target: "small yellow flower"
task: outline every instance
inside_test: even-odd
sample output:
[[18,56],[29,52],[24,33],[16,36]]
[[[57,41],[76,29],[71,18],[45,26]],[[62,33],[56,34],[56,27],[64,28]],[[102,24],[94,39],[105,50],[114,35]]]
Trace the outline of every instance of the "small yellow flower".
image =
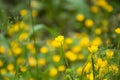
[[32,12],[32,16],[35,17],[39,16],[38,15],[38,11],[34,10]]
[[72,38],[66,38],[65,40],[66,44],[72,44],[73,42]]
[[71,61],[75,61],[77,59],[77,55],[71,51],[67,51],[65,54],[66,58],[67,58]]
[[113,57],[114,53],[115,52],[111,50],[107,50],[106,52],[106,56],[111,59]]
[[37,62],[35,58],[31,57],[29,57],[28,60],[28,62],[31,67],[35,67],[37,64]]
[[25,33],[20,34],[19,39],[21,41],[26,40],[28,37],[29,36],[27,32],[23,32]]
[[27,68],[25,66],[21,66],[20,69],[21,72],[26,72]]
[[41,46],[40,51],[42,54],[46,54],[48,51],[47,47],[42,47]]
[[25,16],[27,14],[27,10],[25,9],[24,9],[20,11],[20,15],[23,16]]
[[96,28],[98,29],[95,29],[95,33],[98,35],[99,35],[103,32],[102,31],[100,28]]
[[88,18],[85,22],[85,26],[88,27],[92,27],[94,24],[93,20],[89,19]]
[[116,28],[115,31],[117,34],[120,34],[120,28]]
[[84,68],[80,67],[77,69],[77,74],[80,75],[82,74],[82,69]]
[[7,73],[6,69],[0,69],[0,73],[1,75],[5,75]]
[[14,65],[12,64],[8,64],[7,68],[9,71],[13,71],[14,69]]
[[2,67],[4,63],[0,58],[0,67]]
[[51,68],[49,72],[49,76],[51,77],[55,77],[57,74],[57,69],[55,68]]
[[54,63],[55,62],[59,62],[60,60],[60,56],[58,55],[54,55],[53,58]]
[[58,68],[58,71],[62,72],[65,71],[65,66],[64,65],[60,65]]
[[93,53],[97,52],[98,48],[98,46],[93,45],[89,47],[88,46],[88,50],[92,53]]
[[99,10],[97,6],[93,6],[92,5],[91,10],[93,13],[98,13]]
[[5,52],[5,48],[2,46],[0,46],[0,54],[3,54]]
[[84,20],[84,15],[82,14],[78,14],[76,17],[77,21],[81,21],[80,22]]
[[64,38],[64,36],[60,35],[54,39],[56,40],[56,41],[62,44],[63,44]]
[[46,60],[44,58],[40,58],[39,60],[38,58],[38,65],[43,66],[46,64]]

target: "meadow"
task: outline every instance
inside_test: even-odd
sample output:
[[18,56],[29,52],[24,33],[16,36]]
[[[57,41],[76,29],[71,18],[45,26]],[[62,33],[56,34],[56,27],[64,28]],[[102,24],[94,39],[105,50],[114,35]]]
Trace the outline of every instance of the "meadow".
[[120,0],[0,0],[0,80],[120,80]]

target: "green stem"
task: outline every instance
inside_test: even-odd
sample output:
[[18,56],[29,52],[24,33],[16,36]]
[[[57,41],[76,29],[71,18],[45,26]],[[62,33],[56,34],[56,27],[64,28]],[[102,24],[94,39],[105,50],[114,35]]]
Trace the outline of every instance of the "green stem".
[[95,80],[95,73],[94,62],[94,55],[91,55],[92,65],[93,76],[93,80]]
[[[36,38],[34,25],[34,20],[32,14],[31,1],[32,0],[28,0],[29,7],[30,13],[31,22],[33,34],[33,42],[34,40],[35,51],[37,52],[37,49]],[[37,63],[36,69],[36,73],[39,74],[38,72],[39,70],[38,69],[38,65]],[[36,52],[36,57],[35,55],[37,62],[38,64],[38,61],[37,54]]]

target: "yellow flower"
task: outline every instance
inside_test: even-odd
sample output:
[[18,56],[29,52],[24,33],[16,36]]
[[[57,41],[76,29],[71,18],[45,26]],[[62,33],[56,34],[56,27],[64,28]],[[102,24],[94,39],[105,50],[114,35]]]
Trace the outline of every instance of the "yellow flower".
[[115,31],[117,34],[120,34],[120,28],[116,28]]
[[39,16],[38,15],[38,11],[34,10],[32,12],[32,16],[35,17]]
[[40,51],[42,54],[46,54],[48,51],[47,47],[42,47],[41,46]]
[[3,54],[5,52],[5,48],[2,46],[0,46],[0,54]]
[[58,55],[54,55],[53,58],[54,63],[55,62],[59,62],[60,60],[60,56]]
[[94,24],[93,20],[89,19],[88,18],[85,22],[85,26],[88,27],[92,27]]
[[77,69],[77,74],[80,75],[82,74],[82,69],[84,68],[80,67]]
[[12,64],[8,64],[7,68],[9,71],[13,71],[14,69],[14,65]]
[[93,13],[98,13],[99,10],[97,6],[93,6],[92,5],[91,10]]
[[84,69],[84,70],[87,74],[89,72],[91,67],[91,64],[92,63],[88,62]]
[[93,45],[100,46],[102,43],[102,41],[100,37],[96,37],[92,40],[91,45]]
[[20,15],[23,16],[25,16],[27,14],[27,10],[25,9],[24,9],[20,11]]
[[0,73],[1,75],[5,75],[7,73],[6,69],[0,69]]
[[76,17],[77,20],[81,22],[82,21],[84,20],[84,15],[82,14],[78,14]]
[[114,51],[110,50],[107,50],[106,52],[106,56],[111,59],[114,54]]
[[21,72],[26,72],[27,68],[25,66],[21,66],[20,69]]
[[49,72],[49,76],[51,77],[55,77],[57,74],[57,69],[55,68],[51,68]]
[[23,32],[25,33],[20,34],[19,39],[21,41],[26,40],[28,37],[29,36],[27,32]]
[[22,49],[19,47],[13,47],[12,50],[14,55],[17,56],[21,54],[22,53]]
[[77,53],[81,51],[81,47],[79,46],[74,46],[71,48],[72,52]]
[[37,64],[37,62],[35,58],[31,57],[29,57],[28,60],[28,62],[31,67],[35,67]]
[[65,66],[64,65],[60,65],[58,68],[58,71],[62,72],[65,71]]
[[34,44],[31,43],[27,45],[27,47],[32,54],[35,54],[36,52],[36,48],[35,50]]
[[83,47],[88,47],[90,42],[89,37],[83,37],[80,41],[80,46]]
[[100,35],[102,32],[101,28],[97,28],[96,30],[95,28],[95,33],[98,35]]
[[60,35],[54,39],[56,40],[56,41],[62,44],[63,44],[64,38],[64,36]]
[[39,60],[38,58],[38,65],[43,66],[46,64],[46,60],[44,58],[40,58]]
[[79,61],[80,60],[84,59],[84,55],[83,54],[79,54],[78,57]]
[[67,58],[71,61],[75,61],[77,59],[77,55],[71,51],[67,51],[65,54],[66,58]]
[[95,45],[91,45],[93,46],[88,47],[88,50],[92,53],[93,53],[97,52],[98,48],[99,47]]
[[0,58],[0,67],[2,67],[4,63]]
[[66,44],[72,44],[73,42],[72,38],[66,38],[65,40]]

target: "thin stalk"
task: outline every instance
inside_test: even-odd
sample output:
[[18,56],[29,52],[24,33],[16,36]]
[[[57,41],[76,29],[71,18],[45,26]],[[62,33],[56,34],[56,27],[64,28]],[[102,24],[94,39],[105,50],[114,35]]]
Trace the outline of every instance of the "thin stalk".
[[[35,49],[35,51],[37,52],[37,51],[36,38],[34,25],[34,20],[32,14],[31,1],[32,0],[28,0],[29,7],[30,13],[31,22],[33,34],[33,38]],[[35,55],[37,62],[36,71],[38,75],[38,62],[37,53],[36,54],[36,57]]]
[[93,76],[93,80],[95,80],[95,73],[94,62],[94,55],[91,55],[92,66]]

